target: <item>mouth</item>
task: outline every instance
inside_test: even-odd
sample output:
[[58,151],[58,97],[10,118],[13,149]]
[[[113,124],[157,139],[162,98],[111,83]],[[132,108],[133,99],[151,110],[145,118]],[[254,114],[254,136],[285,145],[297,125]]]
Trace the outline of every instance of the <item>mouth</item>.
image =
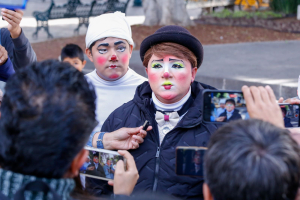
[[114,69],[118,67],[115,65],[110,65],[109,68]]
[[173,85],[170,81],[165,81],[162,85],[166,90],[170,90]]

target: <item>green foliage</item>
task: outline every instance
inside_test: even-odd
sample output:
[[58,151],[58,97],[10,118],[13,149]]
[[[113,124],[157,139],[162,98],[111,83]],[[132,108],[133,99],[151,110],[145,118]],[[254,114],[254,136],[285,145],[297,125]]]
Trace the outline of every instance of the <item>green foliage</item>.
[[297,6],[300,5],[300,0],[271,0],[270,3],[270,7],[271,7],[273,11],[278,12],[282,12],[286,14],[296,14],[297,12]]
[[211,16],[221,18],[258,18],[264,18],[262,19],[273,18],[282,17],[282,14],[276,13],[272,11],[257,11],[253,12],[245,11],[239,11],[233,12],[227,9],[222,10],[224,11],[219,12],[215,12],[211,14]]

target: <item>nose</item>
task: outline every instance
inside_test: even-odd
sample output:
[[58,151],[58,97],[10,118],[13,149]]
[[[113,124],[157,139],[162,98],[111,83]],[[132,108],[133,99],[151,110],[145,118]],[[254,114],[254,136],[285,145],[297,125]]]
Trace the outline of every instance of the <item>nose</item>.
[[117,59],[116,55],[112,55],[111,58],[112,61],[116,61]]
[[170,76],[169,72],[164,72],[163,77],[165,78],[169,78]]

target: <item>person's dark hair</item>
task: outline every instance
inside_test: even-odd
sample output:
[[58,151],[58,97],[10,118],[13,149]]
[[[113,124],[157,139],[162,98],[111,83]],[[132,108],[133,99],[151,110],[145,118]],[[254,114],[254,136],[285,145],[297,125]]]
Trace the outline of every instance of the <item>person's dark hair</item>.
[[225,103],[226,105],[228,102],[233,104],[235,107],[236,104],[234,99],[227,99]]
[[251,119],[249,120],[239,120],[225,125],[219,129],[213,134],[209,143],[205,158],[205,181],[208,185],[213,196],[217,200],[294,200],[298,190],[300,178],[300,150],[298,145],[291,137],[288,130],[279,128],[269,123],[259,120]]
[[83,63],[84,59],[84,55],[83,51],[78,45],[74,44],[67,44],[61,51],[61,58],[62,62],[65,58],[79,58]]
[[1,109],[0,132],[0,164],[1,168],[28,175],[33,175],[38,177],[53,178],[62,178],[70,166],[72,161],[87,142],[90,134],[97,124],[95,117],[95,92],[93,88],[86,80],[83,74],[67,63],[52,60],[48,60],[43,62],[33,64],[25,68],[20,70],[10,77],[6,85],[6,92],[4,96]]

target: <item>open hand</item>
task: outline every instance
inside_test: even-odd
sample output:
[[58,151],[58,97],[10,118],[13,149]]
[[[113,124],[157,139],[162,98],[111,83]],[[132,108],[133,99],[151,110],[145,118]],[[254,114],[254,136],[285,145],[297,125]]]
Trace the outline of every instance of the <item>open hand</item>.
[[14,39],[19,37],[21,33],[22,29],[21,31],[20,23],[22,19],[23,15],[23,11],[22,10],[18,10],[14,11],[7,9],[3,8],[2,10],[1,8],[1,13],[4,20],[6,20],[8,23],[8,27],[7,27],[11,34],[11,37]]
[[122,155],[127,160],[126,163],[126,172],[124,166],[124,162],[121,160],[118,161],[116,167],[114,176],[114,180],[107,183],[112,186],[113,186],[114,192],[114,194],[121,195],[127,195],[129,196],[132,192],[136,184],[139,177],[138,171],[133,157],[129,152],[125,151],[118,151],[118,153]]
[[261,86],[259,87],[251,86],[250,88],[247,86],[243,86],[242,89],[246,103],[248,112],[250,117],[267,121],[281,128],[285,128],[284,125],[283,116],[280,107],[276,101],[276,99],[273,91],[270,86],[266,86],[265,88]]

